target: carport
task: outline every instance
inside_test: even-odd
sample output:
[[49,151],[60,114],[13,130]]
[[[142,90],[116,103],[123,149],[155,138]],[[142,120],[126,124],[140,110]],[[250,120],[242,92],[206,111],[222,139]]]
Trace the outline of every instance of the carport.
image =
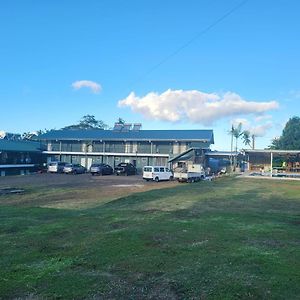
[[271,150],[245,150],[245,155],[247,156],[248,166],[249,171],[260,171],[263,175],[265,174],[270,176],[295,177],[300,177],[300,150]]

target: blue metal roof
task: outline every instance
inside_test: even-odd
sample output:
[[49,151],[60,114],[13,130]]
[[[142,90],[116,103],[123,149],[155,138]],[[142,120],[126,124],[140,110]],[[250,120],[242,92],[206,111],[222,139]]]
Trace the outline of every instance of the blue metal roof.
[[4,139],[0,139],[0,151],[6,151],[25,152],[40,152],[45,149],[44,145],[43,145],[39,142],[35,141],[11,140]]
[[54,130],[41,135],[36,139],[43,140],[117,140],[122,141],[127,140],[136,141],[140,140],[163,141],[203,141],[208,143],[213,144],[214,142],[213,130],[151,130],[129,131],[100,130],[99,130]]

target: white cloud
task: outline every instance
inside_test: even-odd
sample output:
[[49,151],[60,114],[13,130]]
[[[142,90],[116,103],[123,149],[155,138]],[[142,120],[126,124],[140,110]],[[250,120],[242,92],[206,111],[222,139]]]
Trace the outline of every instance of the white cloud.
[[72,87],[76,90],[83,88],[83,87],[90,88],[93,93],[99,93],[102,89],[101,85],[95,82],[87,80],[83,80],[79,81],[76,81],[72,83]]
[[223,95],[219,95],[216,93],[206,93],[195,90],[182,91],[184,90],[170,90],[170,89],[160,94],[152,92],[142,97],[136,96],[134,92],[130,93],[126,98],[118,102],[119,107],[130,107],[134,112],[142,114],[145,118],[159,120],[174,122],[187,120],[188,121],[205,125],[210,125],[214,122],[223,118],[241,115],[259,115],[270,110],[277,109],[279,106],[276,101],[261,102],[243,100],[238,94],[232,92],[228,92]]
[[[263,118],[257,117],[253,119],[255,120],[250,121],[247,119],[239,118],[235,119],[230,123],[234,126],[237,126],[240,122],[242,125],[242,130],[247,130],[249,131],[251,135],[255,135],[257,137],[261,137],[265,136],[266,132],[273,127],[274,124],[270,121],[267,122],[263,124],[257,124],[259,120],[265,121],[263,120],[268,119],[270,118]],[[253,124],[254,123],[257,125],[253,126]]]
[[259,116],[255,118],[255,122],[259,122],[269,120],[273,119],[272,118],[272,116],[270,115],[263,115]]
[[245,127],[247,130],[250,126],[250,124],[248,120],[243,118],[236,118],[238,119],[234,119],[231,123],[234,127],[238,126],[241,123],[243,127]]
[[273,127],[273,124],[270,122],[260,125],[258,125],[249,129],[250,133],[256,136],[257,137],[261,137],[265,136],[265,135],[267,131],[268,130]]

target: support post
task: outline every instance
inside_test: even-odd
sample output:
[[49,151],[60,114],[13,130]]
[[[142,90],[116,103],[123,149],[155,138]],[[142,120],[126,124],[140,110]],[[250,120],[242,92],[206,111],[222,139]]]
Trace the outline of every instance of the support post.
[[270,164],[271,168],[270,172],[270,176],[272,177],[273,169],[273,152],[271,152],[270,157],[270,161],[271,159]]

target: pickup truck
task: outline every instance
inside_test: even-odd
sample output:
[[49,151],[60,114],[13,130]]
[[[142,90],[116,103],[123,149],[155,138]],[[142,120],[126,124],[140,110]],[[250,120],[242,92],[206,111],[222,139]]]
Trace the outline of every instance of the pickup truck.
[[178,181],[179,182],[188,182],[190,183],[198,181],[205,179],[205,172],[203,166],[200,164],[191,164],[186,164],[188,165],[181,167],[177,167],[174,171],[174,179]]

